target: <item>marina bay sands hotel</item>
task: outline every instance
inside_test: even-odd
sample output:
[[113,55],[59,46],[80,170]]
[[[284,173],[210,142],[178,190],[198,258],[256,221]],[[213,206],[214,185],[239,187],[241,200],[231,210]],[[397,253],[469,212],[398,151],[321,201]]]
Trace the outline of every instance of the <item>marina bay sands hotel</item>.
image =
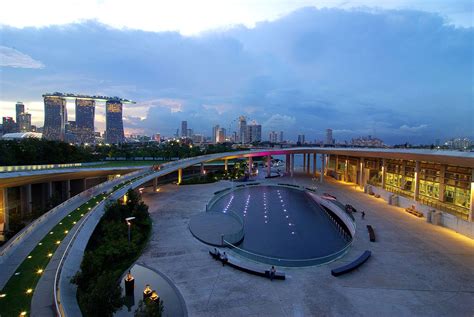
[[124,139],[123,118],[123,104],[135,102],[117,97],[95,96],[59,93],[55,93],[49,94],[43,94],[45,111],[43,137],[49,140],[55,140],[68,141],[66,135],[68,123],[67,116],[67,100],[75,100],[75,122],[69,125],[69,130],[74,136],[74,143],[93,143],[95,138],[94,135],[94,125],[96,101],[105,102],[106,118],[106,129],[104,138],[106,143],[122,143]]

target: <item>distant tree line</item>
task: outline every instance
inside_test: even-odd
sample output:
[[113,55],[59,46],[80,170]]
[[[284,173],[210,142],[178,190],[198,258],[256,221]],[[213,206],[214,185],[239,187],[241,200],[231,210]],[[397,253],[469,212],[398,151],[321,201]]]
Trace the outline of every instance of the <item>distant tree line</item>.
[[89,150],[84,148],[71,145],[67,143],[56,141],[50,141],[30,138],[19,141],[0,140],[0,165],[21,165],[44,164],[50,164],[69,163],[93,161],[97,159],[95,155]]
[[38,139],[25,139],[20,141],[0,140],[0,166],[19,165],[54,164],[88,162],[104,160],[106,158],[121,158],[130,159],[136,157],[148,157],[159,159],[171,160],[173,158],[182,158],[198,156],[199,155],[233,151],[231,143],[212,145],[207,145],[203,147],[195,146],[188,142],[179,142],[175,141],[160,143],[127,143],[116,145],[72,145],[68,143]]

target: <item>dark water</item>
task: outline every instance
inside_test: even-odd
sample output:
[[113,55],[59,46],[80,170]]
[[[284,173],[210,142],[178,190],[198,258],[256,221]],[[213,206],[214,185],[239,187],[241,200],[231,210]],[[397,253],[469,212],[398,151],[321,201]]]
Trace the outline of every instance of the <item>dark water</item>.
[[325,256],[340,250],[347,244],[346,240],[342,237],[324,211],[303,192],[298,190],[288,188],[272,186],[256,186],[237,190],[224,196],[212,207],[212,211],[219,211],[223,212],[230,210],[241,216],[244,220],[245,237],[239,247],[247,251],[261,255],[285,259],[307,259]]

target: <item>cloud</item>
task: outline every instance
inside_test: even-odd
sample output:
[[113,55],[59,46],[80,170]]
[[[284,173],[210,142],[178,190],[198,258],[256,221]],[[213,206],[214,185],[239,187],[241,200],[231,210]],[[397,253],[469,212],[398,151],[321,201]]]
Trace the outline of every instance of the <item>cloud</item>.
[[417,126],[413,126],[403,125],[399,128],[402,132],[417,133],[422,131],[426,129],[429,126],[426,124],[421,124]]
[[13,48],[2,46],[0,46],[0,67],[26,68],[37,69],[44,68],[44,65],[39,61],[35,60],[31,57]]
[[296,122],[296,118],[291,116],[278,114],[273,114],[268,120],[263,123],[263,126],[267,129],[275,129],[277,130],[288,129],[294,126]]
[[[471,119],[474,115],[472,83],[474,29],[450,27],[440,15],[412,10],[361,10],[315,9],[310,6],[277,19],[255,24],[252,28],[241,26],[209,32],[190,37],[174,32],[147,32],[129,29],[117,29],[92,21],[58,27],[22,28],[2,27],[2,44],[33,56],[47,66],[39,72],[35,69],[2,68],[2,101],[17,100],[40,100],[43,93],[56,91],[114,95],[138,101],[135,105],[124,105],[125,127],[140,128],[147,134],[159,132],[163,135],[173,135],[183,119],[195,132],[210,135],[214,124],[235,132],[238,116],[244,115],[263,124],[264,129],[283,130],[288,139],[296,139],[297,134],[304,133],[308,139],[324,138],[325,129],[332,128],[338,140],[372,134],[390,144],[409,141],[431,143],[436,137],[441,139],[468,134],[474,136]],[[15,104],[0,103],[0,109],[5,113],[13,111]]]
[[205,110],[209,110],[214,111],[219,115],[221,115],[231,110],[232,109],[232,105],[224,104],[210,105],[204,104],[203,107]]

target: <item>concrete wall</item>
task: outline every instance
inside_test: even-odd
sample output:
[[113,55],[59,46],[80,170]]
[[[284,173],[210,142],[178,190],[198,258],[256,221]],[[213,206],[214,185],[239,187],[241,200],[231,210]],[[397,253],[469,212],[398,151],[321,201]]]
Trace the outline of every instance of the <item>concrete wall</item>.
[[[448,213],[420,203],[406,197],[398,196],[398,202],[397,206],[403,208],[407,208],[415,205],[417,210],[423,213],[424,217],[426,218],[428,213],[433,210],[437,211],[441,213],[441,225],[445,227],[453,230],[457,232],[470,238],[474,239],[474,222],[470,222],[460,219],[453,215]],[[379,187],[377,187],[370,185],[366,185],[376,194],[380,195],[379,199],[383,199],[388,203],[390,197],[393,193],[387,191]]]

